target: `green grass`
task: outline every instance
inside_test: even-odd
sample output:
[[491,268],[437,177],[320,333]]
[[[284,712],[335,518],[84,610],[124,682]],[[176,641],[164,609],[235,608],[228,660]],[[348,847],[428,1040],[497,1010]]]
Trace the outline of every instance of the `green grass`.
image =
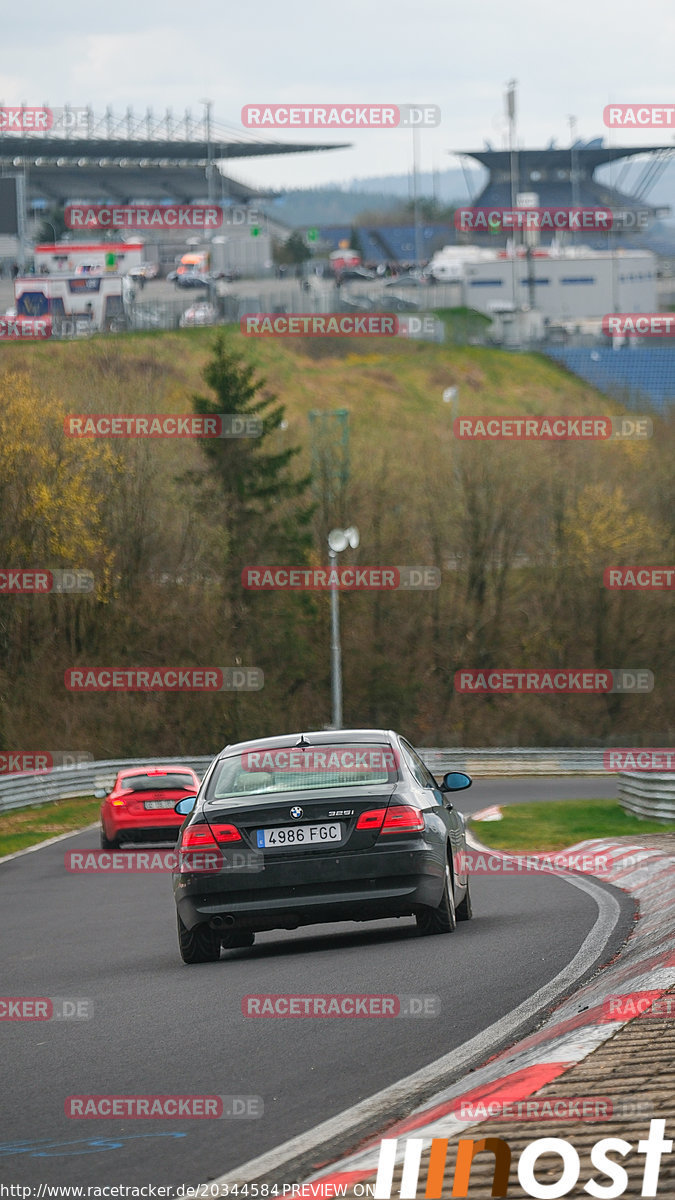
[[494,849],[518,851],[557,851],[587,839],[605,839],[621,836],[641,836],[651,833],[675,832],[674,824],[639,819],[623,811],[615,799],[594,799],[590,800],[572,800],[555,803],[531,803],[503,807],[502,822],[470,822],[470,827],[480,841]]
[[0,820],[0,857],[37,844],[62,834],[80,829],[97,820],[101,803],[99,799],[86,797],[76,799],[51,802],[39,805],[33,805],[3,814]]

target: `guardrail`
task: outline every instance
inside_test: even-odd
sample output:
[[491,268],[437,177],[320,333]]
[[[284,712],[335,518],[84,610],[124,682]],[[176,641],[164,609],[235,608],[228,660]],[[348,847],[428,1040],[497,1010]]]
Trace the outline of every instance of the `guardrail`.
[[606,769],[603,765],[604,748],[563,748],[425,748],[418,751],[427,766],[435,775],[440,776],[449,770],[462,770],[473,776],[545,775],[606,774]]
[[647,772],[619,772],[619,799],[621,806],[625,811],[642,818],[663,821],[675,821],[675,774]]
[[[606,774],[603,764],[603,749],[579,748],[420,748],[419,754],[431,771],[439,777],[449,770],[463,770],[475,777],[488,776]],[[166,764],[191,767],[201,779],[212,759],[212,755],[199,756],[114,760],[81,763],[70,767],[56,767],[47,774],[18,774],[0,778],[0,812],[51,801],[89,796],[99,789],[110,789],[118,772],[122,769]]]
[[118,771],[128,768],[156,765],[173,765],[191,767],[201,779],[212,759],[212,755],[198,757],[116,760],[83,763],[69,767],[57,767],[45,774],[19,774],[0,779],[0,812],[51,801],[90,796],[99,789],[111,790]]

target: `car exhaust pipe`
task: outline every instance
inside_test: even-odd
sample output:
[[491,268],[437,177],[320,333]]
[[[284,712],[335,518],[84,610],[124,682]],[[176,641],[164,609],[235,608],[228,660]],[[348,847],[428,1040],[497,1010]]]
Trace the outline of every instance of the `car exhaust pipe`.
[[236,924],[235,917],[231,914],[227,914],[225,915],[217,915],[212,917],[209,922],[209,927],[213,929],[221,929],[225,927],[230,928]]

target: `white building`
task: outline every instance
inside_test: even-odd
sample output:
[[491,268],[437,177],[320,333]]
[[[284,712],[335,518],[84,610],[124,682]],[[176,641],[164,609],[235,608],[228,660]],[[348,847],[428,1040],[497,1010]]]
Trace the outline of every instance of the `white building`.
[[657,312],[657,257],[650,251],[618,249],[607,251],[597,251],[582,247],[553,247],[537,248],[528,261],[524,247],[519,247],[515,258],[510,250],[487,249],[474,246],[448,246],[436,254],[429,265],[429,271],[438,282],[456,283],[461,297],[458,302],[483,313],[492,314],[496,301],[522,308],[528,305],[537,309],[543,316],[558,320],[601,316],[614,312]]

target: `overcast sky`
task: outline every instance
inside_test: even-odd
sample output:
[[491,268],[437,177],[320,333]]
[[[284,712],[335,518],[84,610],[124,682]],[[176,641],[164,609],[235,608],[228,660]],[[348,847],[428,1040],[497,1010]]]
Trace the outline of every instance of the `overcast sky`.
[[[121,115],[129,105],[140,114],[146,110],[203,113],[202,99],[212,99],[214,119],[246,133],[241,123],[241,106],[256,103],[427,103],[441,107],[441,124],[420,134],[419,166],[423,171],[457,165],[448,151],[480,149],[487,138],[495,148],[505,147],[504,87],[510,78],[518,79],[518,141],[520,146],[570,145],[569,114],[577,117],[577,135],[585,139],[602,136],[615,145],[674,144],[675,130],[611,131],[603,126],[603,107],[610,102],[674,102],[675,0],[562,0],[558,3],[535,0],[344,0],[337,5],[314,0],[197,0],[117,0],[111,5],[73,0],[66,4],[37,0],[12,7],[11,20],[4,21],[0,49],[0,103],[5,104],[92,106],[99,113],[109,104]],[[410,170],[413,138],[409,130],[270,131],[270,140],[351,142],[352,148],[322,154],[239,161],[227,169],[246,183],[273,188],[312,186]]]

